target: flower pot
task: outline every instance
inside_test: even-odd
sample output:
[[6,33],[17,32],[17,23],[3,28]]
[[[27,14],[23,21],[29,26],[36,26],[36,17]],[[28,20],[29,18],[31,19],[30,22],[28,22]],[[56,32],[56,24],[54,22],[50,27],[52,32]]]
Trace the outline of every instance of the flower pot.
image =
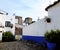
[[46,42],[47,44],[48,50],[54,50],[56,46],[56,44],[54,43]]

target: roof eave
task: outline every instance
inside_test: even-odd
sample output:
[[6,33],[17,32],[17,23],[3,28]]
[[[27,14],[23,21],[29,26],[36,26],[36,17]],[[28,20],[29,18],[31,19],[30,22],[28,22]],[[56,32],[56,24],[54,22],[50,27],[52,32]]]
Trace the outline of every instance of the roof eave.
[[60,2],[60,0],[57,1],[53,3],[55,4],[50,5],[46,8],[45,9],[47,12],[48,10],[48,9],[52,7],[58,3]]

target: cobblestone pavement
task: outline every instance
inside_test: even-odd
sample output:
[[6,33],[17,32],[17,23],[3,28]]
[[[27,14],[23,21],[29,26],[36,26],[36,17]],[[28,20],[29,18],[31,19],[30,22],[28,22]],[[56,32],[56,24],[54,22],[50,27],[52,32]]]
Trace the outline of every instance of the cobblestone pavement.
[[46,48],[39,46],[30,44],[23,41],[16,41],[14,42],[4,42],[0,43],[0,50],[46,50]]

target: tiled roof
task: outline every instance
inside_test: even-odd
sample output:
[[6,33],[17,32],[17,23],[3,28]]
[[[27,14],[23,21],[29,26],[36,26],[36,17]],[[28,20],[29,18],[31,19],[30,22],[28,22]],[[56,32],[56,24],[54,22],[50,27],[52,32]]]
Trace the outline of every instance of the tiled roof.
[[46,8],[45,9],[47,12],[48,10],[48,9],[52,7],[58,3],[60,2],[60,0],[57,1],[53,3],[55,4],[50,5]]

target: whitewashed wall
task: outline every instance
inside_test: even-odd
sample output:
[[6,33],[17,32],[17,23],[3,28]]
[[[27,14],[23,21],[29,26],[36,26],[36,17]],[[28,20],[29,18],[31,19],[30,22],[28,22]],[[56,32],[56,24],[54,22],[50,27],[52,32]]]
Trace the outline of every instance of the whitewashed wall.
[[23,35],[34,36],[44,36],[45,32],[48,31],[53,30],[60,29],[60,3],[56,4],[58,5],[52,7],[48,9],[48,15],[51,19],[51,23],[48,23],[44,22],[44,19],[41,19],[41,20],[34,23],[30,25],[23,28]]
[[[60,29],[60,3],[58,3],[58,4],[48,9],[48,15],[51,19],[51,22],[49,23],[45,22],[45,19],[41,19],[41,20],[34,23],[30,25],[23,28],[23,39],[26,40],[33,40],[39,43],[44,42],[46,40],[42,37],[44,37],[44,35],[46,32],[47,31],[53,30]],[[34,37],[33,38],[33,36],[34,36]]]
[[2,31],[0,34],[0,41],[2,41]]
[[[0,32],[0,41],[2,40],[2,32]],[[4,29],[0,28],[0,31],[2,31]]]
[[58,4],[48,9],[48,16],[51,18],[52,22],[51,23],[52,27],[50,28],[49,26],[49,29],[53,28],[51,29],[57,30],[55,29],[60,29],[60,1]]
[[26,36],[44,36],[45,30],[46,32],[46,26],[47,28],[46,23],[44,20],[45,19],[42,19],[28,26],[25,26],[23,29],[23,35]]
[[[15,16],[8,16],[8,15],[3,15],[3,14],[0,14],[0,22],[2,24],[2,26],[4,26],[4,28],[0,28],[0,29],[2,29],[2,31],[6,32],[5,31],[11,31],[13,33],[13,35],[15,35]],[[13,24],[13,28],[10,28],[10,27],[5,27],[5,21],[10,21]],[[0,39],[2,37],[2,34],[1,34]],[[1,30],[0,31],[1,31]]]

